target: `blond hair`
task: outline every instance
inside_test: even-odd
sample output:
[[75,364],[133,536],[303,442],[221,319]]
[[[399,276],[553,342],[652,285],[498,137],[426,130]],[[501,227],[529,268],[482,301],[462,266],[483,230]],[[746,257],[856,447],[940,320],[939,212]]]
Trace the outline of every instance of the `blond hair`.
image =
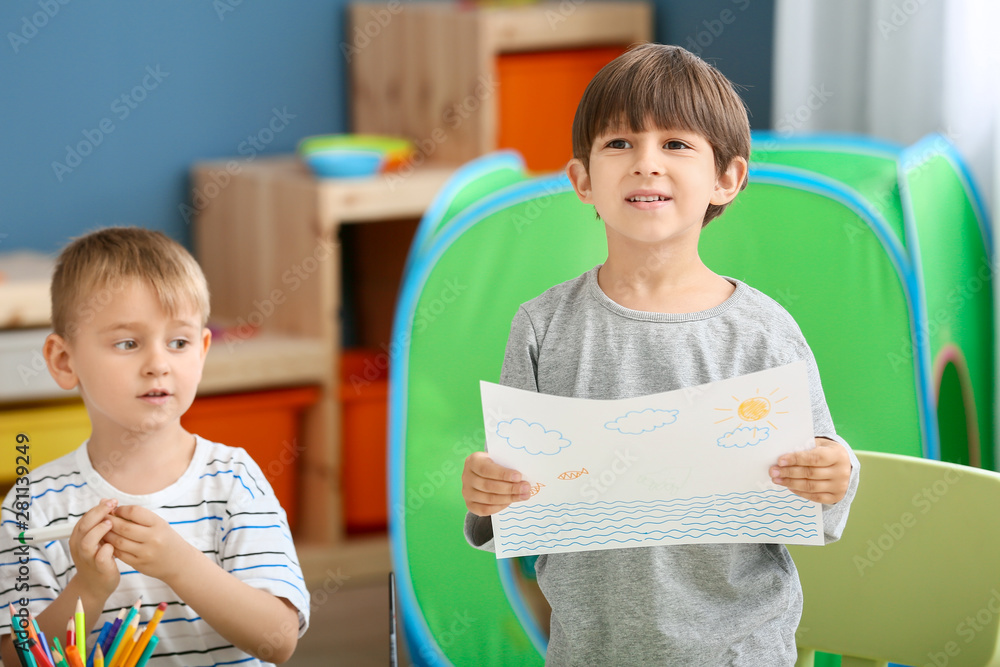
[[206,280],[198,264],[186,249],[160,232],[134,227],[110,227],[93,232],[72,241],[59,255],[51,284],[52,325],[55,333],[65,338],[71,338],[82,322],[87,322],[118,293],[136,280],[152,288],[164,310],[174,317],[184,308],[195,307],[200,313],[202,327],[207,322],[209,311],[209,294]]
[[[658,44],[642,44],[623,54],[601,69],[588,84],[576,111],[572,131],[574,157],[581,160],[589,174],[589,159],[594,141],[609,129],[628,129],[634,132],[644,131],[649,121],[659,128],[697,132],[708,140],[713,149],[717,174],[721,176],[737,156],[749,160],[750,146],[750,130],[746,107],[727,78],[715,68],[682,47]],[[710,204],[705,214],[703,225],[721,214],[728,205]],[[739,189],[746,186],[745,178]]]

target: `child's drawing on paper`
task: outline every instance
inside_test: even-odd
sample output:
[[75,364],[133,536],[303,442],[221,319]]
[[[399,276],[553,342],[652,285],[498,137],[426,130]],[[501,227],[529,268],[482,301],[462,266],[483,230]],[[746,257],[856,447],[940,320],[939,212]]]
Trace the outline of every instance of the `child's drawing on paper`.
[[[767,426],[759,425],[758,422],[765,421],[771,428],[778,430],[777,426],[767,419],[771,414],[788,414],[788,411],[778,411],[773,409],[779,403],[788,399],[788,395],[778,399],[770,399],[781,390],[777,387],[767,397],[762,396],[759,387],[752,397],[742,400],[735,396],[731,396],[739,405],[735,408],[715,408],[716,411],[731,412],[735,409],[736,414],[714,422],[718,424],[736,419],[740,419],[735,429],[718,438],[717,442],[718,446],[726,448],[743,448],[757,445],[767,439],[770,434],[770,430]],[[750,423],[749,427],[743,423]]]
[[[805,363],[798,362],[749,375],[648,396],[603,401],[555,396],[481,383],[488,455],[500,465],[517,471],[530,483],[530,497],[492,515],[497,557],[699,542],[749,542],[822,544],[821,506],[773,484],[768,470],[781,454],[815,445]],[[495,414],[516,416],[490,421]]]
[[623,434],[632,435],[639,435],[650,432],[674,423],[677,419],[679,411],[648,408],[640,411],[630,411],[614,420],[606,423],[605,428],[609,430],[617,431]]
[[545,429],[540,423],[531,423],[519,418],[508,421],[502,421],[497,424],[496,433],[508,443],[511,448],[524,450],[527,454],[536,455],[554,455],[573,444],[558,431]]
[[637,478],[637,482],[642,485],[648,490],[661,495],[665,498],[673,497],[685,484],[691,473],[691,468],[679,468],[665,467],[654,471],[641,473]]

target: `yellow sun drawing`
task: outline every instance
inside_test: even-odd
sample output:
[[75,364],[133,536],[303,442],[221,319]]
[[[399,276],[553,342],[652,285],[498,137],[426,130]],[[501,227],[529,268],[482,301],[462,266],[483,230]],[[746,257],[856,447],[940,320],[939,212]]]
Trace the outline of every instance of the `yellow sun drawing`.
[[755,390],[755,395],[746,399],[741,399],[734,396],[732,397],[739,405],[735,408],[715,408],[715,410],[731,412],[735,410],[736,414],[715,422],[716,424],[738,418],[740,421],[736,428],[742,427],[744,422],[753,423],[754,433],[756,433],[757,424],[755,422],[765,421],[771,427],[777,429],[774,423],[766,419],[770,414],[787,414],[787,411],[774,410],[777,405],[788,398],[788,396],[777,399],[770,398],[781,389],[776,388],[766,396],[761,395],[760,389]]

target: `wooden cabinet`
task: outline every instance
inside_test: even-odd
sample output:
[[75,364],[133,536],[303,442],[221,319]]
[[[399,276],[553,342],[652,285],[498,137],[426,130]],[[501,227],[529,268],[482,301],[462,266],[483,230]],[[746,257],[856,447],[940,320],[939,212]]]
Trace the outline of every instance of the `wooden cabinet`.
[[[631,45],[652,39],[652,9],[647,3],[565,0],[515,7],[464,7],[451,3],[390,3],[386,6],[361,3],[350,6],[347,40],[342,47],[350,64],[352,121],[354,132],[395,134],[413,139],[427,164],[459,164],[497,148],[520,149],[531,169],[558,169],[569,157],[569,132],[575,107],[589,78],[604,64]],[[538,154],[537,136],[555,143],[555,152]],[[563,57],[557,52],[576,51]]]
[[[228,321],[236,329],[214,341],[215,363],[252,377],[266,377],[274,363],[303,368],[320,386],[320,400],[304,412],[297,539],[302,543],[303,565],[329,563],[331,550],[366,567],[389,569],[386,540],[345,540],[340,495],[340,405],[338,399],[341,328],[341,246],[337,230],[343,225],[372,225],[389,220],[420,217],[452,172],[442,168],[419,169],[405,176],[336,180],[317,180],[296,158],[261,159],[227,172],[225,163],[200,163],[193,168],[193,185],[198,192],[215,195],[202,201],[194,226],[195,254],[208,279],[214,320]],[[270,341],[288,355],[283,362],[273,357],[254,358],[252,350],[261,341]],[[306,353],[296,360],[296,348]]]

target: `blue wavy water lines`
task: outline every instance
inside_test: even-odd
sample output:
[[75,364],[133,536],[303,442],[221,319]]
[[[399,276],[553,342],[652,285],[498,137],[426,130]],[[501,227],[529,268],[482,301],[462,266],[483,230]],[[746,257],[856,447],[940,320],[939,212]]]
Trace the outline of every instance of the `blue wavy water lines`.
[[[521,519],[500,514],[498,518],[501,522],[514,524],[525,527],[543,527],[549,525],[570,525],[576,523],[590,523],[600,520],[607,521],[618,515],[627,515],[614,520],[618,521],[630,518],[654,518],[668,520],[692,519],[723,516],[720,511],[680,512],[665,513],[655,512],[646,512],[637,510],[624,510],[617,512],[599,512],[592,514],[581,512],[570,514],[561,514],[546,516],[532,516]],[[811,518],[809,514],[785,512],[755,512],[751,515],[758,517],[787,517],[791,519],[802,518]],[[590,519],[590,521],[578,522],[573,519]],[[536,519],[539,523],[529,523]]]
[[[757,529],[751,524],[759,524],[760,527],[777,525],[781,527],[788,527],[792,529],[809,529],[813,528],[813,522],[797,521],[780,522],[776,520],[769,521],[729,519],[731,520],[715,520],[702,523],[679,522],[679,526],[695,528],[707,527],[717,523],[716,527],[722,529]],[[564,524],[554,524],[550,526],[553,530],[542,531],[520,530],[528,526],[515,525],[512,530],[504,530],[503,535],[505,540],[518,537],[550,535],[575,531],[588,530],[587,524],[577,523],[582,528],[572,528]],[[621,531],[628,529],[637,529],[647,525],[661,526],[670,524],[670,522],[645,521],[635,524],[615,524],[614,529]],[[599,527],[592,524],[591,527]]]
[[639,504],[611,503],[575,503],[571,506],[561,505],[544,505],[540,504],[521,507],[508,508],[505,513],[509,515],[530,514],[536,514],[540,512],[551,512],[561,514],[576,511],[593,511],[597,509],[611,508],[634,509],[659,509],[684,511],[698,509],[707,509],[733,507],[746,507],[750,508],[761,507],[780,509],[807,509],[809,504],[791,503],[780,501],[775,502],[761,501],[736,502],[726,501],[715,503],[696,503],[688,505],[654,501]]
[[570,547],[601,547],[614,542],[647,542],[727,537],[778,541],[795,538],[806,539],[819,535],[815,504],[788,493],[788,490],[733,493],[660,501],[611,501],[563,503],[514,507],[497,514],[501,548],[508,553],[523,551],[541,552]]
[[815,535],[815,531],[799,530],[792,530],[773,532],[761,532],[752,533],[745,531],[741,532],[736,530],[700,531],[670,529],[663,531],[617,531],[609,533],[558,538],[503,541],[504,550],[532,550],[574,546],[587,546],[602,538],[621,541],[627,535],[639,535],[643,537],[633,538],[640,541],[659,540],[665,538],[680,540],[687,538],[722,537],[737,538],[743,536],[758,538],[808,538]]
[[[535,515],[539,512],[546,511],[556,512],[563,514],[576,508],[587,512],[602,508],[612,508],[621,509],[633,507],[649,510],[661,508],[680,509],[693,509],[698,506],[716,509],[727,506],[766,506],[770,508],[806,509],[812,506],[810,502],[786,492],[752,492],[748,494],[727,494],[716,497],[699,497],[657,501],[611,501],[560,503],[540,505],[513,506],[503,512],[509,516],[528,514]],[[729,498],[734,495],[743,496],[742,498]]]

